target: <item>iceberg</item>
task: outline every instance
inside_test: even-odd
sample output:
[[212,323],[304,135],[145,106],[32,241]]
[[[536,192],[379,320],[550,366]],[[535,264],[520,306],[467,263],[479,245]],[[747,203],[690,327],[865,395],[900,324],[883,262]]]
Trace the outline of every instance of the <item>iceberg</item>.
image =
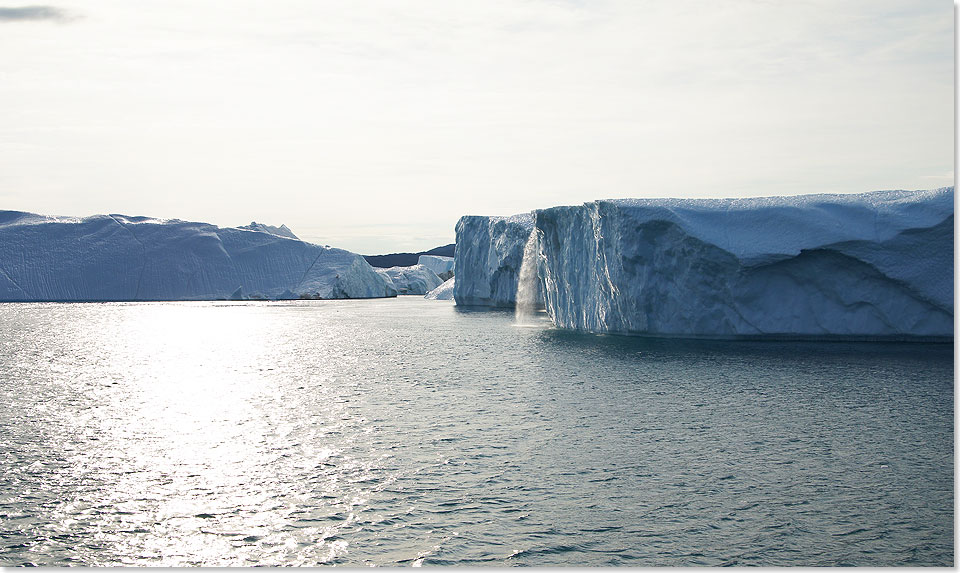
[[431,270],[425,266],[420,264],[406,267],[392,267],[385,269],[375,269],[385,280],[390,281],[398,294],[404,295],[408,294],[423,295],[440,285],[443,281]]
[[[883,191],[857,194],[729,199],[636,199],[604,200],[538,210],[532,216],[536,247],[533,251],[543,306],[557,327],[591,332],[664,336],[735,338],[951,338],[953,334],[953,187],[924,191]],[[501,304],[515,303],[516,265],[463,256],[483,250],[515,253],[522,250],[529,236],[488,233],[482,222],[462,219],[463,235],[458,232],[457,283],[472,285],[493,284],[493,274],[510,275],[515,290],[500,286]],[[461,249],[460,243],[488,241],[488,245]]]
[[460,218],[456,226],[456,248],[454,260],[454,274],[459,279],[455,282],[453,295],[457,305],[508,308],[514,307],[520,269],[523,259],[524,246],[534,226],[534,213],[528,213],[505,217],[465,216]]
[[344,250],[316,245],[256,229],[222,228],[205,223],[115,215],[97,215],[83,218],[46,216],[14,211],[0,211],[0,301],[82,301],[264,299],[292,299],[365,298],[391,296],[392,287],[358,255]]
[[426,251],[415,253],[395,253],[380,255],[363,255],[367,262],[376,268],[388,268],[396,266],[411,266],[418,264],[420,255],[435,255],[452,258],[454,254],[455,243],[436,247]]
[[453,300],[453,293],[456,277],[452,277],[426,294],[424,298],[431,300]]
[[454,276],[454,258],[452,257],[433,255],[420,255],[417,264],[427,267],[437,275],[441,280],[445,281]]

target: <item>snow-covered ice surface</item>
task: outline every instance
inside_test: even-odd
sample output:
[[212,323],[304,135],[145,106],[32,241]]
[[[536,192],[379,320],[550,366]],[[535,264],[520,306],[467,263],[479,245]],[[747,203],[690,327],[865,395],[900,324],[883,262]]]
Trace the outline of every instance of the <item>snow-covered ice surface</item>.
[[[555,207],[534,212],[539,241],[537,264],[548,315],[559,327],[595,332],[704,337],[838,337],[895,338],[953,336],[953,191],[952,187],[926,191],[885,191],[859,194],[731,199],[641,199],[596,201],[579,206]],[[461,219],[465,247],[462,251],[458,232],[457,284],[493,284],[493,274],[511,275],[515,289],[517,263],[498,265],[487,257],[460,257],[485,248],[471,243],[489,242],[488,251],[520,253],[527,237],[519,231],[506,242],[504,233],[488,233],[482,221]]]
[[254,221],[247,225],[237,227],[238,229],[258,231],[293,239],[299,239],[284,223],[279,227],[258,223]]
[[441,280],[445,281],[454,276],[454,258],[450,257],[434,255],[419,255],[418,264],[426,267],[433,271]]
[[514,307],[518,280],[523,257],[524,246],[534,225],[534,216],[531,212],[507,217],[463,216],[456,225],[456,249],[454,271],[457,278],[454,288],[454,297],[458,305],[465,306]]
[[424,298],[432,300],[452,300],[456,277],[452,277],[426,294]]
[[371,268],[361,256],[344,250],[316,245],[258,230],[223,228],[204,223],[113,215],[97,215],[85,218],[48,216],[0,210],[0,301],[207,300],[226,298],[363,298],[391,296],[392,286]]
[[423,265],[418,264],[411,266],[403,267],[397,266],[384,269],[374,269],[380,275],[391,281],[397,293],[402,295],[409,294],[424,295],[444,282],[430,269]]

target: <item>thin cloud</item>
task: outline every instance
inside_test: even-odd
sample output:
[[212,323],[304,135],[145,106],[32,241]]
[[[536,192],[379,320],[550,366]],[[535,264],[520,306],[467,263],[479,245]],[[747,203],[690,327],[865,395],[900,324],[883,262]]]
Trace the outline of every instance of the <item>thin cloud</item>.
[[939,175],[921,175],[920,177],[924,179],[947,180],[953,180],[954,176],[954,172],[949,172]]
[[6,23],[32,21],[54,21],[63,22],[72,19],[68,13],[54,6],[36,5],[34,6],[12,7],[0,7],[0,23]]

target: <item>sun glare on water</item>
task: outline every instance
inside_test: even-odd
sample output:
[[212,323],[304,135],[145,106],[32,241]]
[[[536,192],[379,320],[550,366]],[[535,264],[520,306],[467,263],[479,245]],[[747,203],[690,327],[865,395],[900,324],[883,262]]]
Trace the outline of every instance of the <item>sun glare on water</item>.
[[[98,349],[98,362],[112,369],[111,398],[85,416],[97,421],[102,448],[85,456],[85,469],[90,472],[115,471],[119,465],[120,482],[115,491],[104,491],[101,505],[117,507],[117,513],[103,521],[122,520],[125,534],[104,534],[104,542],[118,544],[114,551],[122,555],[140,555],[158,565],[242,564],[255,553],[262,564],[263,552],[284,554],[283,561],[325,561],[346,550],[346,542],[323,543],[324,532],[319,526],[312,536],[322,541],[307,552],[302,545],[303,530],[296,535],[282,533],[288,518],[298,510],[294,501],[307,495],[273,471],[291,458],[320,465],[336,451],[322,447],[323,440],[302,440],[294,453],[282,449],[297,425],[286,416],[276,415],[285,409],[264,406],[282,404],[285,399],[264,341],[270,338],[270,321],[257,312],[233,312],[228,302],[201,309],[190,303],[175,305],[142,305],[113,326],[113,346]],[[78,427],[89,427],[91,420],[77,420]],[[338,475],[332,471],[327,478],[335,481]]]
[[406,298],[365,301],[219,302],[0,305],[0,557],[0,564],[57,566],[588,565],[850,564],[952,564],[953,514],[953,493],[952,348],[929,345],[741,343],[592,336],[555,329],[539,310],[519,329],[512,314],[461,312],[443,301]]

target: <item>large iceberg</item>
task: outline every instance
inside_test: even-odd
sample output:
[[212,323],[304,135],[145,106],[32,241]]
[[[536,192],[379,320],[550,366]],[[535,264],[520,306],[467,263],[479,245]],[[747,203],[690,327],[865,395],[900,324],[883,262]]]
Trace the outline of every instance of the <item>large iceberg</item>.
[[405,267],[392,267],[385,269],[374,269],[378,273],[392,284],[398,294],[405,295],[409,294],[424,295],[444,282],[428,267],[419,264]]
[[524,247],[534,225],[534,214],[528,213],[507,217],[463,216],[456,225],[456,245],[454,271],[456,278],[453,294],[457,304],[463,306],[514,307],[518,280],[523,257]]
[[84,218],[54,217],[0,210],[0,301],[208,300],[227,298],[363,298],[391,296],[393,287],[369,266],[359,255],[340,249],[320,246],[256,229],[222,228],[204,223],[113,215],[98,215]]
[[[699,337],[856,338],[953,337],[953,187],[926,191],[888,191],[857,194],[731,199],[642,199],[597,201],[580,205],[539,210],[533,214],[534,254],[543,302],[549,316],[558,327],[595,332]],[[460,243],[482,242],[492,236],[479,221],[464,217],[458,232],[457,284],[488,284],[495,273],[515,275],[518,265],[477,264],[462,257]],[[496,251],[521,251],[528,237],[516,237]]]

